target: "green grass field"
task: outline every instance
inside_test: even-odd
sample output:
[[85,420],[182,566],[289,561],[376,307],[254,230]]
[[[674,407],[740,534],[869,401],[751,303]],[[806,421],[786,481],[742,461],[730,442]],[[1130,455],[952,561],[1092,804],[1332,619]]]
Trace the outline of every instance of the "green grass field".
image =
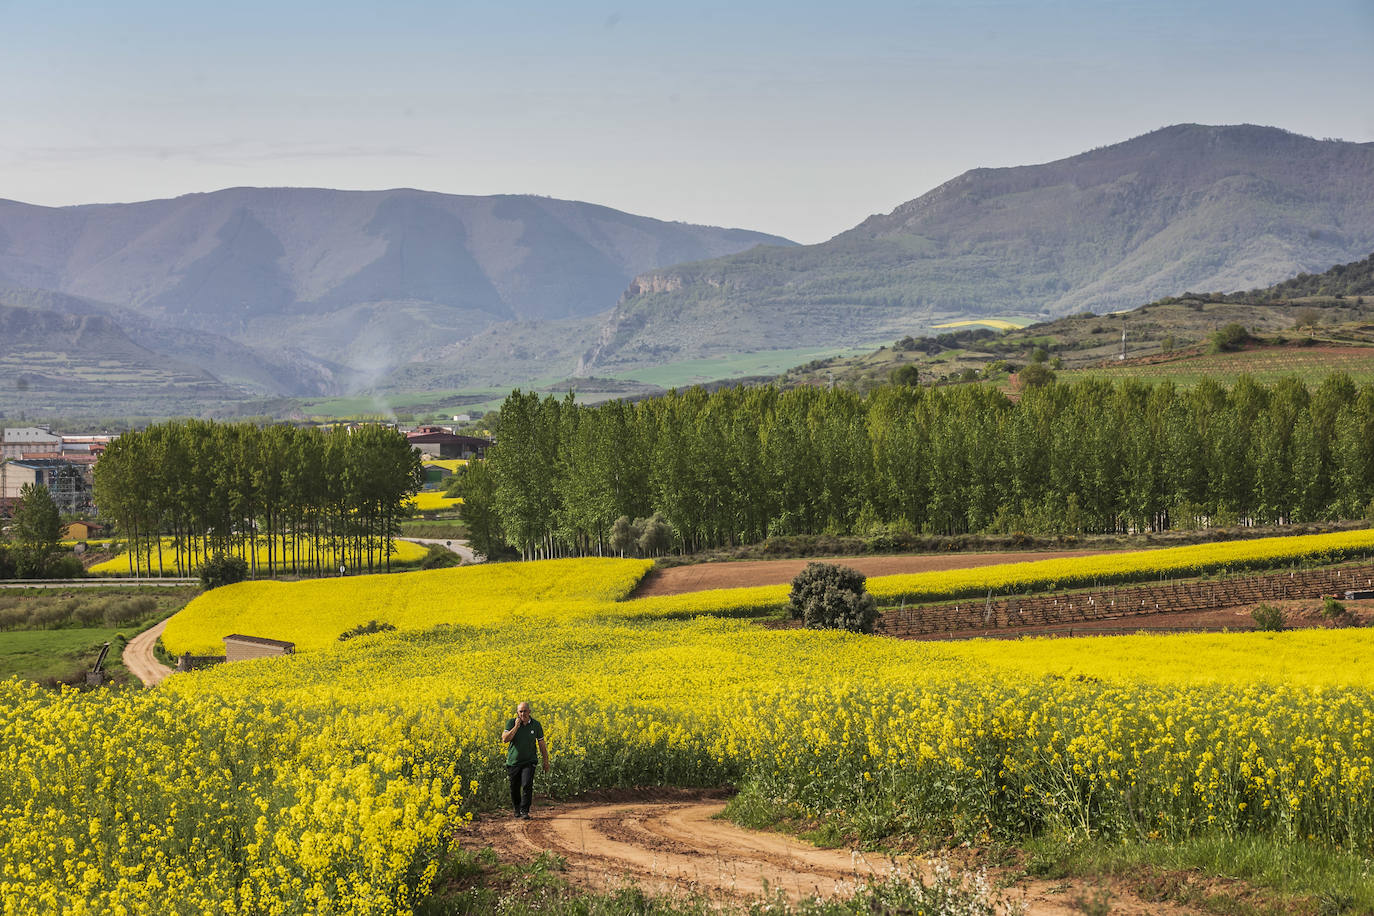
[[[139,627],[115,628],[96,627],[50,630],[0,631],[0,679],[11,677],[39,681],[51,678],[64,680],[92,668],[104,642],[114,642],[119,633],[132,637]],[[118,657],[123,646],[115,642],[104,666],[113,672],[125,670]]]
[[484,388],[425,392],[389,392],[374,395],[301,400],[301,411],[315,419],[387,417],[395,413],[430,413],[447,411],[458,413],[492,408],[482,406],[493,402],[497,407],[508,393],[508,389]]
[[837,356],[853,356],[869,352],[871,348],[801,348],[797,349],[763,351],[715,358],[681,361],[648,368],[632,369],[610,374],[611,378],[632,380],[665,388],[679,388],[717,380],[755,376],[775,376],[806,362]]
[[182,607],[201,591],[194,587],[162,588],[125,587],[66,589],[8,588],[0,590],[0,681],[11,676],[44,683],[52,679],[70,682],[92,668],[105,641],[113,643],[105,666],[117,683],[132,682],[119,657],[124,644],[117,636],[131,637]]

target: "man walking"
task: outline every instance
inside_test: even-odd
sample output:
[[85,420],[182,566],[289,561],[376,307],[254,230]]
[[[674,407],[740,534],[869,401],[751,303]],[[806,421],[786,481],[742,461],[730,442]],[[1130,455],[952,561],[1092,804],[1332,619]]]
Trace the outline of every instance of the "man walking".
[[542,760],[544,773],[549,772],[549,760],[541,724],[532,718],[530,702],[524,701],[518,704],[515,717],[509,720],[501,740],[509,745],[506,764],[510,785],[511,800],[515,816],[528,820],[532,800],[534,772],[538,759],[535,752],[537,747]]

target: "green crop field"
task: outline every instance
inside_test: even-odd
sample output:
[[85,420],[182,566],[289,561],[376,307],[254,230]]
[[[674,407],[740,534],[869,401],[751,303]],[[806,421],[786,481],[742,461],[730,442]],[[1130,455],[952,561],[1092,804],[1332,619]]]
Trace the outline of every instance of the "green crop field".
[[1199,355],[1152,363],[1131,363],[1121,366],[1107,366],[1061,372],[1065,380],[1087,376],[1093,376],[1111,380],[1127,378],[1146,380],[1168,380],[1182,387],[1192,387],[1207,377],[1227,386],[1246,373],[1261,383],[1271,383],[1284,376],[1297,376],[1310,386],[1319,384],[1322,379],[1336,372],[1345,372],[1358,383],[1374,383],[1374,347],[1266,347],[1236,352]]

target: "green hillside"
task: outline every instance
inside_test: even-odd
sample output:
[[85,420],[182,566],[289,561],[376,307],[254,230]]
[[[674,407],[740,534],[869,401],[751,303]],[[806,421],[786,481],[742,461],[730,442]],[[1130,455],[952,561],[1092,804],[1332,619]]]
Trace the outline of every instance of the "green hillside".
[[[1340,370],[1359,380],[1374,381],[1374,291],[1374,262],[1374,256],[1313,275],[1304,275],[1245,293],[1171,296],[1130,311],[1105,315],[1081,314],[1005,332],[977,326],[952,329],[936,335],[900,338],[892,344],[858,357],[815,361],[788,371],[779,380],[784,384],[839,384],[863,390],[889,381],[900,367],[914,367],[922,384],[993,380],[1009,383],[1012,373],[1038,359],[1066,377],[1088,374],[1112,378],[1168,379],[1185,387],[1208,377],[1226,384],[1242,373],[1269,380],[1292,373],[1313,380]],[[1219,331],[1236,324],[1249,336],[1231,349],[1217,349],[1214,339]]]

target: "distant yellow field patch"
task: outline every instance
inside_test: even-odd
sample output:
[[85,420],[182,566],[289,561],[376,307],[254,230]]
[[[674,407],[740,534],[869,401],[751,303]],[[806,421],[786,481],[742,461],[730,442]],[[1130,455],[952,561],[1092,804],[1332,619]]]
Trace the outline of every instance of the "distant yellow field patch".
[[[161,541],[161,550],[150,549],[142,562],[150,575],[172,574],[178,567],[179,562],[194,571],[198,568],[197,561],[208,553],[205,546],[198,543],[192,552],[172,538],[163,537]],[[308,568],[315,565],[318,551],[321,565],[328,569],[337,568],[341,560],[334,542],[328,539],[313,548],[308,539],[300,539],[291,549],[299,552],[293,556],[280,544],[276,544],[274,569],[278,571],[291,571],[298,563]],[[133,562],[126,552],[91,567],[87,573],[98,576],[127,576],[133,574]],[[391,560],[393,564],[413,564],[424,558],[428,548],[410,541],[392,541],[393,551]],[[266,538],[258,538],[256,563],[262,570],[267,571],[268,551]],[[231,549],[230,553],[248,559],[251,555],[240,543]]]
[[949,322],[931,326],[937,329],[944,329],[977,326],[983,326],[1005,331],[1018,330],[1021,326],[1003,319],[978,319],[974,320],[965,320]]
[[467,459],[435,459],[422,462],[426,468],[431,466],[442,468],[454,473],[461,467],[465,467],[469,463]]
[[462,497],[448,497],[438,491],[427,491],[418,493],[412,502],[417,512],[435,512],[455,508],[463,504]]

